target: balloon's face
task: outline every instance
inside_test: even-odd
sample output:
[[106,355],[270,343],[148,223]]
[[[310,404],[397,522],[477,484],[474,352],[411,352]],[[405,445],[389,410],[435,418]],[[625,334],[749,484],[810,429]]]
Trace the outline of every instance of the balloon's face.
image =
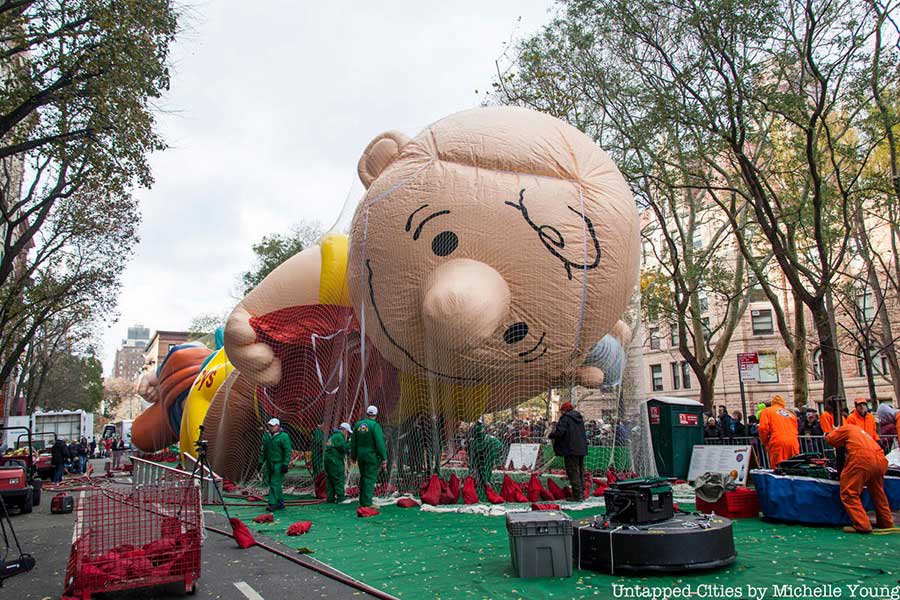
[[[348,273],[352,299],[369,338],[389,361],[405,371],[462,385],[515,383],[541,391],[549,381],[576,365],[586,351],[621,316],[636,279],[637,215],[626,185],[605,154],[580,133],[551,118],[519,109],[478,109],[441,120],[412,141],[398,138],[373,142],[360,164],[360,174],[370,187],[354,218]],[[577,158],[609,169],[610,189],[602,190],[556,171],[557,161],[571,162]],[[580,137],[582,157],[555,157],[554,152],[566,153],[565,135]]]

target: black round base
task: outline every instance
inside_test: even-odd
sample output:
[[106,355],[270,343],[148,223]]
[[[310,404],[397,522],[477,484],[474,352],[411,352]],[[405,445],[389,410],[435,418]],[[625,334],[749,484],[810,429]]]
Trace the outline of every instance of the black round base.
[[677,572],[713,569],[727,566],[736,560],[731,519],[717,516],[691,514],[676,516],[672,519],[654,524],[632,526],[613,523],[609,528],[592,527],[590,518],[574,522],[573,547],[574,567],[582,569],[617,573],[624,572]]

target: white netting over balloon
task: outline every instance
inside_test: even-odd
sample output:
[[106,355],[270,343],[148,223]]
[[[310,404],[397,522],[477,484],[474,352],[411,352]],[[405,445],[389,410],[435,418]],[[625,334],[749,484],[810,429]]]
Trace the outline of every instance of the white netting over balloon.
[[[203,423],[213,469],[229,479],[251,483],[258,480],[260,442],[266,421],[276,416],[289,435],[295,454],[285,483],[307,488],[324,471],[324,450],[334,429],[363,420],[368,406],[375,406],[385,440],[386,466],[379,469],[377,493],[416,491],[434,474],[472,475],[477,486],[497,481],[510,454],[525,451],[519,444],[539,444],[538,455],[524,472],[560,469],[547,440],[560,402],[572,402],[585,417],[590,446],[587,469],[604,472],[611,465],[645,474],[653,470],[646,419],[638,414],[640,337],[632,334],[638,325],[638,215],[628,186],[608,156],[583,133],[549,116],[519,108],[500,107],[464,111],[438,121],[411,138],[396,132],[383,133],[366,148],[357,168],[362,187],[345,208],[338,225],[315,247],[306,249],[277,268],[234,309],[225,328],[223,349],[213,352],[204,347],[175,348],[145,392],[155,403],[135,425],[135,443],[148,451],[180,440],[187,451]],[[355,487],[356,467],[350,467],[348,486]]]

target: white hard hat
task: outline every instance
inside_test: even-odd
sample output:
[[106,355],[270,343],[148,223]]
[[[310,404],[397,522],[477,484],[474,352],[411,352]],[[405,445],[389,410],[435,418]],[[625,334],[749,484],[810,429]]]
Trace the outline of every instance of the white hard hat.
[[344,423],[341,423],[340,428],[349,432],[352,432],[352,428],[350,424],[346,422],[342,422]]
[[277,418],[271,418],[268,422],[269,427],[270,426],[280,426],[280,420]]
[[366,410],[367,415],[373,416],[377,416],[378,412],[377,406],[371,405]]

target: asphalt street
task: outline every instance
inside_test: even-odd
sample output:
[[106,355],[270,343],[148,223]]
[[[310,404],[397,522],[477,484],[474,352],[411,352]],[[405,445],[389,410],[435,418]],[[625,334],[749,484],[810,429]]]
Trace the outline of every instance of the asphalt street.
[[[257,547],[241,551],[231,538],[209,532],[202,549],[201,576],[195,598],[211,599],[268,600],[293,597],[335,599],[372,597],[351,587],[317,573]],[[73,534],[74,514],[55,515],[50,512],[50,493],[44,493],[40,506],[30,515],[11,513],[11,521],[23,550],[35,557],[37,564],[33,571],[7,579],[0,590],[0,597],[22,600],[58,599],[62,595],[65,572]],[[146,588],[142,590],[97,594],[97,598],[124,600],[143,598],[185,598],[181,590],[166,588]],[[205,513],[206,524],[230,531],[227,521],[220,515]],[[258,540],[306,560],[293,549],[255,534]]]

